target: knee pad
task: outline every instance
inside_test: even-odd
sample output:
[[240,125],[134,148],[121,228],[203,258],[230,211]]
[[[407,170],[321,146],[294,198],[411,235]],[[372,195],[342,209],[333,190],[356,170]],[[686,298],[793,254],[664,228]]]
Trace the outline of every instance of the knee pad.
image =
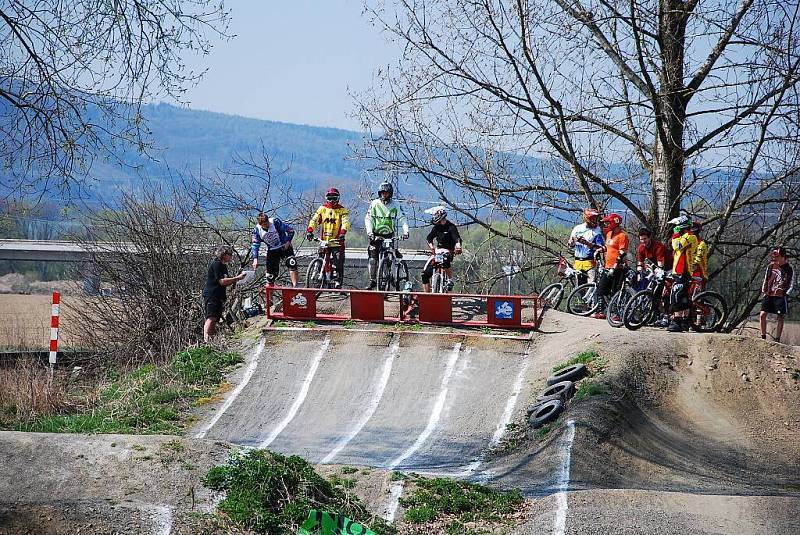
[[272,273],[267,272],[266,275],[266,279],[268,283],[274,283],[277,277],[277,275]]
[[677,282],[673,284],[670,295],[670,303],[672,307],[678,310],[684,309],[688,303],[688,288],[683,282]]
[[286,259],[286,265],[289,270],[293,271],[297,271],[297,268],[298,264],[295,256],[291,256]]

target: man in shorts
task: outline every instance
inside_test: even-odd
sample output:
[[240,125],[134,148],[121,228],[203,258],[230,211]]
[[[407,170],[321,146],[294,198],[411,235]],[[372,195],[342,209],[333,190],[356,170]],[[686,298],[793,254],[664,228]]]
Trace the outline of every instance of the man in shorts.
[[761,338],[766,340],[766,329],[768,314],[775,314],[777,318],[775,340],[779,342],[782,334],[785,317],[788,313],[787,297],[793,289],[794,275],[793,268],[787,263],[787,254],[784,247],[775,247],[771,252],[771,262],[767,267],[761,291],[764,296],[759,317],[760,321]]
[[209,343],[214,333],[216,325],[223,312],[226,295],[226,287],[234,284],[245,277],[245,272],[233,277],[228,277],[228,268],[227,264],[231,261],[233,253],[232,247],[226,246],[220,246],[215,252],[214,260],[208,265],[207,277],[203,292],[205,312],[204,335],[204,342]]

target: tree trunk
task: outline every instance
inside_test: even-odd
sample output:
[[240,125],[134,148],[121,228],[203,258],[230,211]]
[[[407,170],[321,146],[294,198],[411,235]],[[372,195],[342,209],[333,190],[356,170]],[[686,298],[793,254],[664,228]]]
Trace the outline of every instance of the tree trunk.
[[652,196],[652,203],[649,214],[650,222],[661,235],[668,233],[666,222],[679,213],[680,208],[678,198],[681,190],[685,163],[683,142],[686,114],[686,103],[683,97],[685,89],[684,80],[684,64],[685,32],[687,16],[683,2],[679,0],[661,0],[659,14],[659,31],[661,47],[661,69],[659,73],[659,85],[654,103],[657,107],[656,132],[653,150],[653,163],[651,176]]

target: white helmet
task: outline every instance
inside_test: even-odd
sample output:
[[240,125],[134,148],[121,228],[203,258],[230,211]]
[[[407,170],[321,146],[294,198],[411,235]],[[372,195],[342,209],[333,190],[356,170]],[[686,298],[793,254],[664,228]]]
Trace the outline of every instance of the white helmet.
[[675,231],[687,229],[692,226],[692,221],[689,217],[684,214],[679,216],[668,221],[666,224],[673,225]]
[[431,223],[436,224],[443,220],[447,217],[447,211],[442,207],[437,207],[432,214]]

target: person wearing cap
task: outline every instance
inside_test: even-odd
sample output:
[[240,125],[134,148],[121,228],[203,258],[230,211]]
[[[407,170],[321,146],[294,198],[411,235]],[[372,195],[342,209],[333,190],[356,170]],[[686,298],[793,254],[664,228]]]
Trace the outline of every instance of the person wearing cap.
[[772,249],[771,254],[771,263],[767,266],[761,289],[763,296],[761,310],[759,315],[760,323],[761,338],[766,340],[767,315],[771,313],[776,315],[776,322],[775,341],[780,342],[784,324],[785,317],[788,313],[788,303],[787,296],[793,291],[794,277],[794,272],[787,260],[787,253],[785,248],[779,246]]
[[205,343],[209,343],[215,331],[216,325],[223,313],[226,296],[226,287],[231,285],[245,278],[245,273],[243,272],[233,277],[228,276],[228,264],[233,258],[233,249],[229,246],[224,245],[217,248],[214,255],[214,259],[209,263],[206,281],[203,291],[205,315],[205,321],[203,331]]
[[681,215],[667,222],[673,226],[673,231],[671,242],[673,253],[673,282],[670,295],[670,310],[673,316],[666,330],[670,332],[681,332],[688,329],[688,319],[690,304],[689,292],[692,274],[695,269],[695,261],[698,241],[696,236],[691,231],[693,225],[692,220],[685,215]]
[[340,204],[340,194],[338,189],[330,188],[326,193],[326,202],[318,208],[308,223],[306,236],[309,241],[313,241],[315,228],[320,227],[320,240],[329,242],[332,266],[334,271],[334,288],[341,288],[344,276],[345,250],[345,236],[350,228],[349,210]]
[[[605,253],[605,269],[597,282],[596,298],[603,304],[606,297],[611,295],[620,284],[625,272],[624,267],[630,242],[628,235],[622,228],[622,217],[615,213],[611,213],[602,219],[601,224],[605,232],[604,243],[601,250]],[[606,316],[602,308],[591,317],[605,320]]]
[[370,282],[365,289],[372,290],[377,286],[377,267],[383,239],[394,237],[399,225],[402,230],[402,238],[406,240],[409,236],[409,229],[406,218],[400,205],[393,197],[394,188],[390,182],[383,182],[378,186],[377,198],[372,201],[365,217],[365,229],[369,238],[368,255],[368,270]]
[[584,209],[582,213],[583,222],[572,229],[567,245],[574,248],[574,256],[573,267],[578,273],[578,285],[584,284],[588,282],[594,282],[595,252],[601,248],[604,242],[602,230],[600,226],[600,212],[590,207]]

